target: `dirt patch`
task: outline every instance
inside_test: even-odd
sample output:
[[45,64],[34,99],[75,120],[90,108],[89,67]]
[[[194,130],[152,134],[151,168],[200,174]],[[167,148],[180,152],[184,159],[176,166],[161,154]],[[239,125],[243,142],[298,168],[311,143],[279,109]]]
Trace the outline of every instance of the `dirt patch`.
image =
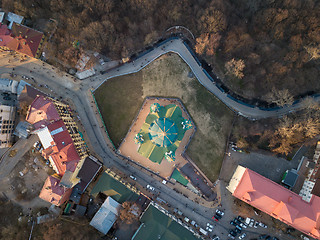
[[190,77],[190,69],[177,54],[167,54],[151,64],[143,70],[137,73],[112,79],[108,81],[104,84],[95,92],[95,96],[107,127],[111,138],[117,147],[125,136],[145,97],[150,96],[173,97],[180,98],[197,126],[197,131],[186,152],[208,177],[212,181],[217,179],[224,153],[226,141],[233,118],[233,113],[212,94],[205,89],[194,77]]

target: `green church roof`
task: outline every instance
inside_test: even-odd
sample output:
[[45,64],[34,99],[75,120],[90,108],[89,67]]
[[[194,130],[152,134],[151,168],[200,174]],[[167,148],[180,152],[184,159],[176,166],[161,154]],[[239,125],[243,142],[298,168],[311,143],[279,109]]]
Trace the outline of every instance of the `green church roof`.
[[149,132],[149,136],[151,141],[156,145],[160,147],[167,147],[173,144],[176,140],[178,136],[178,130],[174,122],[172,121],[167,118],[158,118],[150,125]]

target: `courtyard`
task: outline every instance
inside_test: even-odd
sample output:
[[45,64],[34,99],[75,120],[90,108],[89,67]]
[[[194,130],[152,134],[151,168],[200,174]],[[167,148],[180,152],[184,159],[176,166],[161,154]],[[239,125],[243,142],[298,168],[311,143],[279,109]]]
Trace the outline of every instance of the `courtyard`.
[[[136,73],[110,79],[103,84],[93,93],[96,99],[104,121],[106,125],[111,139],[117,149],[125,137],[129,129],[138,113],[145,98],[149,96],[154,96],[174,98],[179,98],[192,117],[197,130],[188,147],[185,153],[205,174],[211,181],[215,181],[218,177],[225,152],[227,138],[231,129],[234,114],[212,94],[205,89],[197,80],[193,75],[190,69],[177,54],[166,54],[150,64],[144,69]],[[138,150],[136,144],[134,149]]]

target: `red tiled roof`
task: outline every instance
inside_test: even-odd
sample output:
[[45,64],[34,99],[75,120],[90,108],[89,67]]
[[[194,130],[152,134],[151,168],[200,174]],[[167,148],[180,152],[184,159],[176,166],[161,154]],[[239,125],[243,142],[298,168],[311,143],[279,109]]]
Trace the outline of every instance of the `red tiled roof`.
[[[50,123],[47,127],[53,139],[52,146],[44,150],[44,156],[46,157],[50,156],[54,162],[58,170],[59,175],[63,175],[67,169],[69,172],[74,172],[75,169],[80,159],[80,158],[75,148],[71,137],[65,126],[64,122],[61,120]],[[57,129],[60,129],[58,133],[56,133]]]
[[249,169],[246,168],[233,194],[236,197],[259,209],[297,229],[315,238],[320,239],[319,229],[320,225],[320,198],[314,195],[309,203],[303,200],[301,196],[264,177]]
[[15,23],[14,22],[11,30],[8,29],[6,25],[1,24],[0,29],[0,46],[5,46],[12,50],[14,50],[32,57],[36,57],[36,54],[39,47],[39,45],[43,36],[43,33],[37,31],[22,25]]
[[35,124],[35,128],[37,129],[41,127],[41,125],[47,125],[52,121],[56,121],[60,119],[59,113],[57,111],[55,107],[53,102],[49,99],[44,97],[45,96],[37,96],[32,103],[28,114],[25,120],[32,124]]
[[57,206],[59,206],[67,200],[68,200],[71,194],[72,190],[73,189],[67,189],[59,185],[60,181],[59,177],[55,175],[52,175],[47,178],[41,191],[39,195],[40,198]]

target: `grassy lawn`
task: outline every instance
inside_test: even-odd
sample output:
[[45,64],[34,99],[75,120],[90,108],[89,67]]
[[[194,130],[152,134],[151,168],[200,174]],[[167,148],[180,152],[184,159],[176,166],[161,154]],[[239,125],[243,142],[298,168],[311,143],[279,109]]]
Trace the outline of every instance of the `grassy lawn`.
[[213,181],[217,179],[220,169],[225,149],[226,139],[229,132],[233,117],[233,113],[213,95],[209,92],[194,78],[187,77],[190,70],[188,66],[175,54],[170,54],[162,57],[143,70],[137,73],[112,79],[105,83],[95,92],[95,96],[107,127],[111,138],[118,147],[122,138],[124,138],[145,97],[150,96],[173,97],[180,98],[192,117],[198,129],[187,150],[187,153],[206,175]]

